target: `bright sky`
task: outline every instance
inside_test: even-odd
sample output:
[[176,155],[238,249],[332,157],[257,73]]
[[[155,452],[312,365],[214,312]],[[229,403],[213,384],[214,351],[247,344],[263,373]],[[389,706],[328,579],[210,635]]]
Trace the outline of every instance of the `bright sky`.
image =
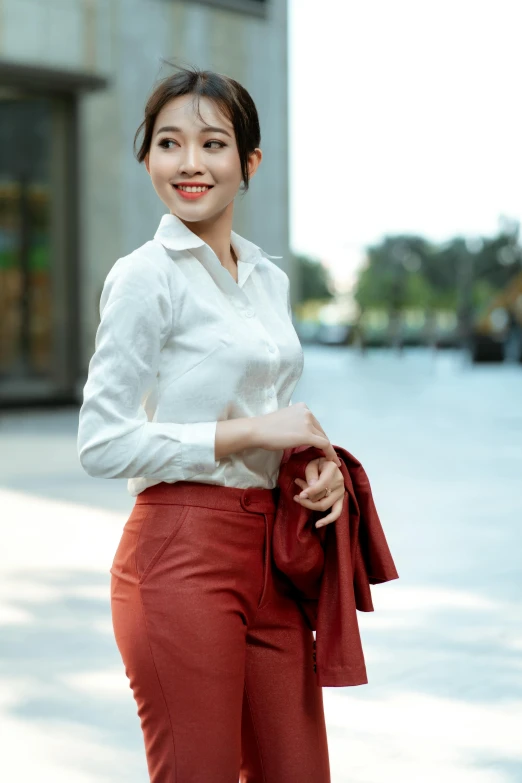
[[520,46],[522,3],[518,0],[326,0],[289,0],[291,243],[294,251],[307,253],[328,263],[336,277],[350,281],[365,244],[379,240],[384,233],[416,232],[439,242],[458,234],[470,236],[495,234],[500,214],[522,220],[522,124]]

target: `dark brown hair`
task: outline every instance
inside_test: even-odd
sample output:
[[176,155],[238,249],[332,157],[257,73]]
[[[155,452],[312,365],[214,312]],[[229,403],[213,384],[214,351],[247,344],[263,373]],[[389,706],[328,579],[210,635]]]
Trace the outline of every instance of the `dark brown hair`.
[[[150,148],[154,124],[160,111],[169,100],[179,96],[194,95],[197,106],[197,114],[200,120],[204,122],[199,109],[199,98],[203,96],[213,101],[233,125],[240,160],[244,189],[245,193],[249,188],[248,157],[260,144],[261,139],[259,119],[255,104],[249,93],[240,83],[228,76],[209,70],[201,70],[193,66],[183,67],[164,60],[169,65],[178,69],[178,73],[172,74],[159,81],[146,102],[144,119],[137,130],[134,139],[134,151],[137,159],[141,164]],[[137,151],[137,139],[143,129],[143,136],[141,145]]]

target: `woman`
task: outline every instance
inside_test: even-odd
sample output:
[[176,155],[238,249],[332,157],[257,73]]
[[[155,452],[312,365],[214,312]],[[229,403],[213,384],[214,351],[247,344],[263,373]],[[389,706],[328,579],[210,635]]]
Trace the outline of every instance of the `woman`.
[[309,463],[303,488],[309,495],[295,500],[311,509],[330,510],[323,523],[339,518],[344,489],[337,453],[307,405],[289,400],[303,369],[303,352],[292,324],[288,276],[257,246],[232,231],[234,200],[242,184],[245,192],[262,159],[258,114],[250,94],[236,81],[218,73],[182,68],[159,83],[149,98],[134,141],[144,131],[137,157],[145,165],[158,195],[168,209],[152,239],[115,263],[107,275],[100,300],[101,318],[79,418],[78,447],[81,464],[90,476],[128,479],[128,491],[137,498],[111,566],[111,608],[115,636],[141,719],[150,780],[156,783],[267,783],[325,783],[330,780],[322,695],[313,672],[313,635],[281,575],[272,564],[270,544],[277,499],[278,468],[285,448],[305,444],[318,446],[326,456]]

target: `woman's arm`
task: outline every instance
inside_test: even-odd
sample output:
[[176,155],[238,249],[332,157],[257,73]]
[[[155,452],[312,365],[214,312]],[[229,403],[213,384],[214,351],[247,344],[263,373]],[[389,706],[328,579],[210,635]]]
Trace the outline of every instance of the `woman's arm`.
[[95,352],[91,359],[80,412],[77,445],[80,462],[89,476],[109,478],[130,478],[144,475],[164,480],[188,480],[196,474],[211,473],[229,448],[235,450],[249,438],[237,437],[240,431],[245,435],[240,422],[225,422],[227,435],[223,443],[219,438],[219,452],[215,454],[217,420],[192,423],[150,422],[141,403],[154,384],[159,366],[160,349],[169,334],[172,323],[172,307],[167,279],[163,270],[144,258],[132,254],[118,260],[107,276],[100,299],[101,320],[96,335]]
[[218,460],[232,453],[235,453],[256,446],[255,429],[258,423],[258,417],[250,418],[239,418],[222,421],[217,422],[215,441],[215,455]]

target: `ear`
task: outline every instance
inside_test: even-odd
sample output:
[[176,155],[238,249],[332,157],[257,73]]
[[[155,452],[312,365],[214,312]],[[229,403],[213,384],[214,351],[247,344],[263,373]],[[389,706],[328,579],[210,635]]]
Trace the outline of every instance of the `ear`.
[[145,166],[149,175],[150,175],[149,158],[149,154],[148,151],[144,159]]
[[261,162],[263,155],[261,149],[257,148],[249,155],[249,161],[248,165],[249,175],[250,179],[255,174]]

